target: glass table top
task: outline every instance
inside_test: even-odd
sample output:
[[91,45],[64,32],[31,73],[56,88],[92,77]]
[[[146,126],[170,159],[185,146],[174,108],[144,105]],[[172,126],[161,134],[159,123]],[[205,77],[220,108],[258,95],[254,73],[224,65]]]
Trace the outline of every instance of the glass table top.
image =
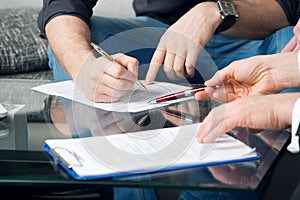
[[[201,122],[212,108],[219,104],[215,101],[198,101],[192,100],[154,110],[132,114],[112,112],[97,109],[54,96],[50,96],[32,91],[30,88],[47,82],[42,81],[32,81],[12,80],[15,85],[7,95],[0,98],[0,100],[9,112],[9,116],[0,121],[0,185],[26,185],[55,186],[59,185],[78,186],[115,186],[146,187],[180,189],[189,189],[241,191],[255,191],[262,185],[274,161],[289,139],[289,132],[285,130],[281,131],[271,131],[267,130],[254,133],[249,132],[246,128],[238,127],[232,130],[239,140],[256,149],[263,157],[258,161],[254,161],[193,168],[162,172],[157,172],[140,175],[136,174],[131,176],[118,177],[88,181],[77,181],[68,176],[65,172],[53,163],[45,153],[42,148],[46,139],[61,138],[72,138],[107,135],[171,127]],[[0,81],[3,86],[10,84],[8,80]]]

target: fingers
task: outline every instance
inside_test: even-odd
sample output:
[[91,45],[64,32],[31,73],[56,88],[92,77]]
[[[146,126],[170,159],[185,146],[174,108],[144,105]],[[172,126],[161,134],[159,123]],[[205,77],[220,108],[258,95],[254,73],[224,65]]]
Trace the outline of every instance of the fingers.
[[[152,84],[156,77],[160,67],[163,63],[164,67],[164,71],[168,77],[172,80],[176,80],[180,79],[185,78],[187,73],[186,72],[184,64],[185,62],[185,58],[181,56],[179,56],[172,52],[168,52],[167,50],[163,50],[157,49],[154,54],[150,63],[150,64],[146,77],[146,84]],[[189,68],[189,73],[193,76],[194,74]]]
[[181,56],[175,54],[174,57],[174,62],[173,67],[176,74],[182,77],[183,76],[187,75],[185,74],[189,75],[187,69],[186,71],[184,67],[185,61],[185,57]]
[[204,88],[206,89],[204,91],[200,91],[194,94],[196,95],[194,96],[196,100],[210,100],[211,98],[210,91],[209,93],[208,88]]
[[[237,77],[236,76],[237,72],[238,74],[241,68],[245,71],[247,71],[243,69],[247,69],[250,61],[249,61],[246,59],[243,60],[235,61],[231,63],[227,66],[215,73],[213,77],[205,82],[204,84],[207,86],[219,86],[229,82],[230,80],[234,79],[239,79],[244,78],[245,75],[243,74],[242,74]],[[248,76],[250,75],[248,74],[246,75]],[[240,80],[236,80],[238,81]]]
[[172,80],[176,80],[180,78],[178,76],[180,73],[180,66],[177,66],[176,69],[178,70],[178,74],[177,73],[174,69],[174,63],[175,57],[176,55],[170,52],[167,52],[165,57],[164,64],[164,71],[168,77]]
[[212,99],[219,102],[229,102],[237,99],[241,97],[242,96],[237,93],[236,93],[232,86],[232,85],[227,84],[229,85],[224,85],[217,87],[209,87],[205,88],[205,91],[201,91],[196,93],[195,95],[195,99],[198,100],[208,100]]
[[203,121],[197,134],[197,139],[199,143],[207,143],[212,142],[218,137],[223,134],[232,129],[237,125],[239,124],[240,115],[235,115],[236,112],[232,103],[229,103],[216,107],[210,111],[210,112],[207,116]]
[[283,49],[281,52],[289,52],[294,50],[297,44],[297,41],[295,35]]
[[294,50],[292,51],[299,51],[300,49],[300,43],[297,43],[297,44]]
[[191,78],[195,76],[195,67],[194,67],[197,60],[198,58],[199,52],[196,48],[196,50],[189,50],[186,52],[184,51],[180,52],[176,52],[174,56],[175,56],[174,63],[173,67],[175,72],[179,78],[185,77],[189,77]]
[[213,134],[213,139],[216,139],[218,137],[218,133],[216,136],[214,133],[211,133],[211,131],[213,124],[215,124],[213,120],[213,114],[214,116],[216,112],[214,108],[213,110],[210,111],[210,112],[207,116],[203,121],[198,131],[196,136],[199,143],[203,143],[206,142],[205,139],[208,135],[208,134]]
[[203,83],[207,86],[215,86],[223,84],[223,80],[221,76],[221,72],[219,71],[217,72],[216,72],[212,78],[204,82],[206,83]]
[[[269,99],[275,98],[271,96],[267,98],[259,96],[252,96],[250,97],[240,98],[240,99],[227,103],[221,105],[212,109],[205,119],[201,125],[197,134],[197,138],[200,143],[204,143],[213,142],[216,138],[238,126],[251,128],[252,129],[262,129],[260,128],[269,129],[271,121],[271,125],[275,121],[273,115],[273,107]],[[260,105],[260,108],[255,107],[256,105]]]
[[[168,52],[166,56],[164,66],[164,70],[167,76],[172,80],[177,80],[184,79],[188,77],[193,77],[195,73],[194,67],[195,66],[188,62],[187,61],[185,57],[187,56],[180,54],[180,55],[177,53],[170,53]],[[185,66],[185,63],[189,63],[188,64],[188,66]]]
[[132,88],[134,84],[137,79],[137,75],[138,61],[134,58],[121,54],[117,54],[112,56],[115,57],[117,62],[111,62],[106,59],[102,57],[97,58],[93,57],[89,57],[83,65],[77,79],[77,82],[83,91],[87,98],[93,101],[98,102],[114,102],[119,100],[128,90]]
[[129,81],[134,82],[137,80],[138,70],[138,62],[135,58],[131,57],[121,54],[117,54],[112,57],[116,57],[117,64],[113,62],[108,64],[105,68],[104,72],[109,75],[117,79],[123,79]]
[[166,55],[166,53],[165,49],[163,49],[157,48],[153,55],[152,59],[151,60],[149,68],[145,79],[147,85],[148,84],[152,84],[155,79],[160,67],[163,62]]
[[[124,54],[118,54],[113,57],[116,57],[117,62],[121,64],[121,65],[126,67],[128,71],[132,73],[134,76],[134,78],[137,78],[138,74],[138,69],[139,63],[137,59],[129,56],[125,56]],[[132,80],[135,81],[137,80]]]
[[186,72],[188,76],[192,78],[193,77],[195,76],[195,67],[198,57],[199,53],[200,55],[201,48],[195,48],[193,49],[188,51],[187,54],[185,62]]
[[[176,80],[186,78],[187,76],[192,77],[194,76],[195,72],[194,67],[191,63],[186,61],[185,56],[182,56],[165,50],[161,50],[157,49],[154,54],[150,63],[150,64],[146,77],[146,84],[152,84],[156,77],[159,70],[159,68],[162,64],[163,62],[164,66],[164,71],[168,77],[172,80]],[[185,66],[185,63],[188,63],[188,66]]]
[[[204,91],[202,91],[195,93],[195,99],[198,100],[208,100],[212,99],[221,102],[226,102],[227,96],[230,93],[226,93],[224,89],[224,87],[223,85],[221,89],[221,87],[216,88],[210,87],[206,87]],[[228,87],[230,87],[229,85]]]
[[213,77],[205,82],[204,84],[207,86],[217,86],[222,85],[227,82],[228,79],[232,79],[234,77],[232,77],[234,73],[235,67],[236,69],[237,64],[236,63],[238,62],[232,62],[231,64],[215,73]]
[[289,42],[283,49],[282,52],[287,52],[299,50],[300,48],[299,49],[300,43],[300,35],[299,37],[300,29],[300,21],[299,19],[296,25],[293,30],[294,36]]
[[152,58],[150,64],[146,77],[146,84],[152,84],[156,77],[159,70],[159,68],[163,63],[164,67],[164,71],[168,77],[172,80],[177,80],[182,79],[188,77],[194,77],[195,73],[195,68],[194,68],[199,52],[198,50],[188,50],[190,51],[182,50],[175,49],[173,50],[168,49],[165,47],[158,47],[154,53]]
[[300,20],[298,20],[298,22],[294,28],[293,30],[294,36],[296,39],[296,47],[292,50],[295,51],[296,51],[300,49],[299,45],[300,47]]
[[242,85],[235,81],[229,81],[229,84],[223,85],[216,88],[208,88],[209,92],[211,95],[212,99],[213,99],[220,102],[230,102],[232,101],[249,95],[248,89],[243,85]]
[[210,100],[210,97],[208,93],[204,92],[200,91],[202,92],[197,92],[195,95],[195,99],[198,100]]
[[93,88],[87,89],[84,91],[86,96],[91,100],[95,102],[115,102],[119,100],[119,99],[126,94],[127,90],[118,90],[110,86],[101,83],[95,86],[97,87],[94,90]]
[[216,73],[211,79],[207,80],[204,84],[210,87],[208,91],[209,91],[211,97],[216,100],[222,102],[229,102],[234,100],[238,98],[248,96],[253,89],[253,84],[255,84],[256,76],[251,70],[254,67],[249,66],[250,60],[246,60],[235,61],[226,67]]
[[[134,83],[125,79],[120,79],[113,77],[109,74],[104,73],[100,78],[99,76],[98,85],[102,86],[101,85],[105,86],[105,89],[103,88],[101,88],[103,93],[110,94],[116,94],[120,91],[124,91],[125,92],[130,89],[132,88]],[[108,88],[111,90],[106,92],[105,90],[107,88]],[[112,91],[115,90],[117,91]]]

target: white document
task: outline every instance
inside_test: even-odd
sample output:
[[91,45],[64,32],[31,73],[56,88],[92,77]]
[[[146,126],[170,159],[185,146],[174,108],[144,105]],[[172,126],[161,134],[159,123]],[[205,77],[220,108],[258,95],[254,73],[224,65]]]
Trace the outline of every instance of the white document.
[[122,112],[131,112],[131,113],[143,111],[161,107],[195,98],[192,96],[188,97],[174,100],[157,104],[150,104],[149,101],[153,100],[158,97],[186,90],[192,88],[176,84],[169,83],[163,82],[156,82],[152,84],[147,86],[148,91],[143,89],[138,86],[133,87],[127,94],[120,99],[120,101],[111,103],[96,103],[91,101],[87,99],[82,91],[73,81],[64,81],[62,82],[57,82],[43,85],[32,88],[34,90],[46,94],[59,96],[97,108],[109,111]]
[[58,160],[64,160],[63,165],[71,175],[76,179],[84,180],[124,175],[134,173],[141,173],[157,171],[161,171],[200,166],[204,166],[245,161],[256,160],[260,158],[254,149],[251,148],[240,141],[228,135],[224,135],[218,138],[215,143],[203,144],[198,143],[195,136],[201,124],[193,124],[178,127],[159,129],[132,133],[93,137],[70,139],[54,139],[46,140],[44,148],[47,152]]

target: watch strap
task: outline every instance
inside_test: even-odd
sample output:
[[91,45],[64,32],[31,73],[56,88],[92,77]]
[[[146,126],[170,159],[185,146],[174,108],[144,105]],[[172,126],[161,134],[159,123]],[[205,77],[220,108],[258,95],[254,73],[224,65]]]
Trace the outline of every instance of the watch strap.
[[222,21],[222,22],[216,30],[215,32],[217,33],[225,31],[231,27],[237,20],[238,18],[238,13],[235,4],[232,0],[215,0],[216,4],[216,5],[223,20]]
[[218,27],[215,32],[217,33],[222,32],[228,29],[237,21],[236,17],[232,16],[226,16],[228,17],[224,18],[222,22]]

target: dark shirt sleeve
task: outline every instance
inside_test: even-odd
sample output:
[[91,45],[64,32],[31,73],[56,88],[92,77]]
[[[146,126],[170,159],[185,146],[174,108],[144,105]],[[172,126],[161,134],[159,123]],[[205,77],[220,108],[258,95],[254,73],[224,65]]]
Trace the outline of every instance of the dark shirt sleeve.
[[133,7],[137,16],[147,16],[158,20],[164,23],[171,25],[174,23],[187,12],[196,5],[201,2],[206,1],[204,0],[134,0],[133,3]]
[[277,1],[280,5],[284,11],[291,26],[292,25],[296,25],[297,21],[298,22],[300,15],[300,0],[277,0]]
[[89,25],[90,23],[90,19],[93,13],[93,8],[96,4],[98,0],[43,0],[43,6],[40,12],[39,11],[38,22],[38,26],[40,30],[40,35],[42,38],[46,38],[45,29],[46,24],[53,18],[60,15],[72,15],[78,17],[84,21]]

